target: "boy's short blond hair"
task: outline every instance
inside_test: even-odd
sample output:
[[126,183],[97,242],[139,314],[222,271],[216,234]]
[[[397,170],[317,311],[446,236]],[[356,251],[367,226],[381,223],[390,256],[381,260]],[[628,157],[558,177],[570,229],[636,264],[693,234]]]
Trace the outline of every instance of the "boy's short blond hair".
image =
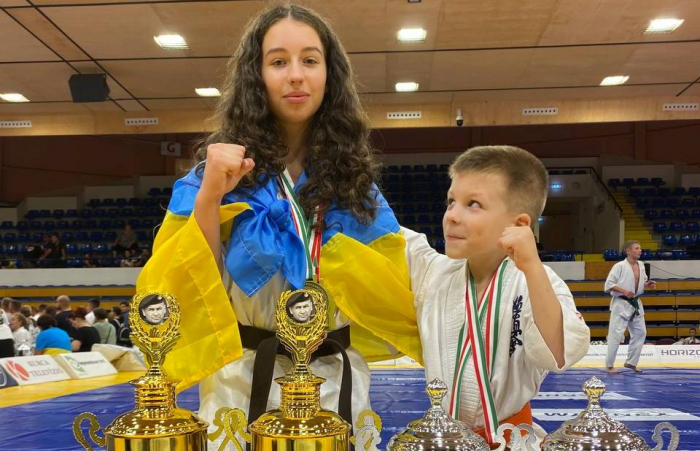
[[532,223],[538,220],[544,209],[548,192],[548,172],[540,160],[532,154],[518,147],[501,145],[503,146],[480,146],[469,149],[460,155],[450,166],[449,175],[453,179],[458,175],[470,172],[502,175],[506,180],[507,184],[505,192],[506,196],[505,200],[513,213],[525,213],[529,215]]
[[639,241],[637,240],[627,240],[623,245],[622,250],[625,255],[626,255],[628,250],[630,249],[635,245],[639,245],[641,246]]

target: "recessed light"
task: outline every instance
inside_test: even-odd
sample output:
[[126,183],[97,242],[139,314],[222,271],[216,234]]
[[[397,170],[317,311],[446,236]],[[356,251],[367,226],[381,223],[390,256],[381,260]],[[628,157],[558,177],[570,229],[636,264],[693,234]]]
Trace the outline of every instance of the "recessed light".
[[401,83],[396,83],[395,88],[397,92],[410,92],[417,91],[419,87],[419,84],[414,82],[399,82]]
[[648,26],[644,33],[645,34],[654,34],[671,33],[681,25],[682,25],[685,19],[665,18],[663,19],[656,19],[651,21]]
[[601,81],[600,86],[608,86],[621,85],[625,83],[629,78],[629,76],[626,76],[618,75],[616,76],[612,76],[606,77]]
[[196,88],[195,90],[198,95],[202,97],[217,97],[221,96],[221,95],[220,91],[216,88]]
[[397,34],[397,38],[399,42],[409,43],[418,42],[425,42],[427,33],[426,29],[418,28],[408,28],[399,30]]
[[4,94],[0,94],[0,98],[8,102],[17,102],[15,103],[23,102],[27,102],[31,101],[21,94],[17,93],[6,93]]
[[154,37],[155,42],[161,47],[165,49],[187,49],[188,45],[183,37],[179,35],[159,35]]

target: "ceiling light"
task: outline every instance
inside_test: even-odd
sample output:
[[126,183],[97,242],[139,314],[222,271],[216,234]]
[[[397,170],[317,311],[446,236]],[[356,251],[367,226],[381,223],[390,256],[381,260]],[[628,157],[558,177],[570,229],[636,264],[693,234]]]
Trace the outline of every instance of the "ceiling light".
[[396,83],[395,88],[397,92],[410,92],[417,91],[419,87],[419,84],[414,82],[399,82],[401,83]]
[[0,94],[0,98],[8,102],[29,102],[29,99],[28,99],[21,94],[17,93],[7,93],[5,94]]
[[220,91],[216,88],[196,88],[195,91],[199,96],[204,97],[220,97],[221,95]]
[[418,42],[425,42],[427,33],[426,29],[418,28],[408,28],[399,30],[397,34],[397,38],[399,42],[409,43]]
[[154,37],[155,42],[161,47],[165,49],[187,49],[188,45],[183,37],[179,35],[159,35]]
[[645,34],[652,34],[671,33],[681,25],[685,21],[682,19],[665,18],[667,19],[656,19],[651,21],[648,26],[644,33]]
[[619,75],[617,76],[610,76],[605,78],[601,81],[600,86],[608,86],[621,85],[625,83],[629,78],[629,76],[625,76]]

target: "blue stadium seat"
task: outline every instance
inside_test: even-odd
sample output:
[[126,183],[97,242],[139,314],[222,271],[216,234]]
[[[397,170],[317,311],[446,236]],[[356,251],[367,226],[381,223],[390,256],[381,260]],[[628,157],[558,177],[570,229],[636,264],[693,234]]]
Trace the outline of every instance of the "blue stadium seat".
[[122,219],[114,219],[112,223],[113,224],[113,228],[117,228],[122,229],[125,225],[125,221]]
[[100,231],[92,231],[89,236],[90,236],[90,240],[93,241],[98,242],[103,240],[104,238],[103,233]]
[[408,225],[412,225],[416,223],[416,219],[415,216],[411,215],[407,215],[403,217],[403,221],[401,221],[403,224]]
[[699,196],[700,194],[700,187],[691,187],[689,188],[688,189],[688,195],[695,196]]
[[647,198],[641,198],[641,197],[636,199],[636,206],[641,209],[645,208],[650,206],[650,200]]
[[438,236],[440,237],[444,237],[444,231],[442,226],[436,226],[433,233]]
[[673,258],[677,260],[687,260],[688,258],[688,254],[685,250],[675,249],[672,252]]
[[70,227],[70,223],[66,220],[59,220],[58,222],[57,220],[56,227],[58,229],[69,229]]
[[67,266],[70,268],[82,268],[83,264],[83,259],[81,258],[72,258],[67,260]]
[[664,235],[663,236],[663,243],[668,246],[673,246],[677,245],[678,241],[676,235],[674,234],[666,234]]
[[658,251],[657,254],[657,259],[660,260],[672,260],[673,258],[673,254],[671,251],[667,251],[663,250],[665,251]]
[[657,192],[656,188],[646,188],[642,190],[642,195],[645,197],[652,197],[656,196]]
[[664,180],[662,178],[654,177],[653,179],[652,177],[650,183],[654,186],[662,186],[666,184]]
[[687,192],[686,188],[682,187],[677,187],[673,189],[673,194],[677,196],[682,196],[687,194]]
[[432,235],[432,228],[423,226],[418,229],[418,233],[424,234],[429,237]]
[[14,228],[13,223],[10,221],[2,221],[2,223],[0,225],[0,229],[4,229],[5,230]]
[[683,234],[680,236],[679,243],[679,244],[684,245],[690,245],[694,244],[694,241],[689,234]]
[[623,178],[622,182],[622,186],[629,187],[634,186],[636,183],[635,179],[631,178]]
[[149,233],[145,231],[141,230],[137,230],[139,231],[136,231],[137,239],[140,242],[147,242],[149,239]]
[[93,208],[101,206],[102,204],[100,199],[90,199],[90,200],[87,205]]
[[80,253],[83,254],[88,253],[92,253],[92,245],[89,243],[83,243],[78,246],[78,248]]
[[683,198],[681,201],[681,206],[687,207],[691,207],[696,206],[696,202],[695,199],[691,198]]
[[149,218],[145,218],[147,219],[143,219],[141,223],[141,227],[146,228],[152,228],[155,226],[155,222],[151,219]]
[[156,217],[160,217],[164,216],[165,212],[163,209],[153,206],[155,207],[150,207],[148,210],[148,216]]
[[631,188],[629,191],[629,196],[633,198],[636,198],[641,196],[641,190],[636,188]]
[[673,218],[673,210],[661,210],[661,213],[659,213],[659,218],[662,219],[669,219]]
[[658,191],[658,195],[664,197],[670,196],[671,194],[671,190],[668,188],[660,188],[659,186]]
[[117,198],[115,201],[115,205],[119,207],[123,207],[127,205],[128,204],[128,200],[125,198]]
[[36,232],[38,233],[34,233],[32,237],[33,242],[37,243],[41,243],[43,239],[44,235],[44,233],[42,232]]
[[5,247],[5,254],[9,256],[14,256],[19,254],[19,248],[15,245],[11,244]]
[[645,177],[640,177],[642,178],[637,178],[637,185],[640,186],[648,186],[650,185],[650,181],[649,179]]
[[133,206],[137,206],[141,204],[141,199],[131,197],[133,198],[129,198],[128,203],[128,205]]
[[75,235],[75,239],[78,241],[86,241],[89,239],[89,235],[87,232],[83,231],[77,231]]
[[688,210],[684,209],[679,209],[677,210],[676,211],[676,218],[683,219],[685,219],[689,217],[689,213]]
[[98,226],[101,229],[108,229],[112,228],[113,224],[112,220],[108,219],[103,219],[99,221]]
[[108,231],[104,233],[104,238],[109,241],[112,242],[116,239],[117,235],[117,232],[113,231]]
[[60,240],[66,243],[71,243],[69,242],[73,241],[74,236],[72,232],[63,232],[60,237]]
[[99,218],[106,217],[106,213],[107,214],[105,209],[97,209],[93,210],[93,216]]
[[608,186],[612,188],[616,188],[620,186],[621,184],[621,182],[619,178],[612,178],[608,180]]
[[108,209],[107,212],[106,216],[110,218],[114,218],[119,216],[120,214],[120,209],[112,208],[110,209]]
[[700,219],[700,209],[695,209],[693,210],[692,210],[689,217],[692,218],[696,219]]
[[134,229],[141,227],[141,220],[137,219],[129,219],[127,223]]
[[40,217],[40,213],[39,210],[30,210],[25,214],[25,218],[29,220],[32,220],[37,218]]
[[154,187],[150,189],[149,190],[147,193],[148,196],[151,196],[156,197],[161,195],[162,193],[161,189],[156,187]]
[[662,198],[656,197],[651,199],[651,207],[659,208],[660,207],[665,207],[665,200]]
[[645,218],[649,220],[651,220],[655,219],[659,217],[659,213],[657,210],[647,209],[649,210],[645,210]]
[[126,208],[122,208],[118,216],[123,217],[130,217],[134,215],[134,211],[133,208],[129,207],[124,207]]
[[66,213],[65,210],[61,209],[56,209],[54,210],[53,211],[53,217],[57,219],[60,219],[64,217]]
[[79,251],[78,245],[72,243],[68,243],[67,245],[66,243],[66,250],[67,254],[71,255],[73,254],[77,254]]
[[56,228],[56,224],[55,221],[45,221],[43,224],[44,229],[48,231],[54,230]]
[[443,239],[437,239],[435,242],[435,249],[439,252],[443,252],[444,254],[445,248],[445,240]]
[[155,199],[153,198],[146,198],[141,200],[141,206],[146,207],[150,207],[155,205]]
[[51,217],[51,211],[47,209],[43,209],[39,211],[39,216],[36,217],[40,218],[47,218]]
[[603,254],[605,262],[606,261],[616,261],[620,260],[620,253],[615,249],[606,249]]
[[642,252],[641,259],[644,260],[654,260],[656,257],[656,252],[648,250],[643,250]]
[[106,199],[102,199],[102,206],[105,207],[110,207],[115,205],[115,200],[111,198],[104,198]]
[[106,254],[110,252],[110,247],[109,247],[104,243],[100,243],[93,247],[95,253],[100,254]]
[[696,221],[688,221],[686,224],[686,230],[694,233],[700,231],[700,223]]
[[78,211],[75,209],[67,209],[66,212],[65,217],[69,218],[73,218],[78,217]]
[[420,216],[419,214],[417,221],[421,224],[427,224],[431,223],[431,219],[429,215],[421,214]]
[[680,204],[680,199],[676,197],[667,197],[665,203],[666,201],[666,206],[673,208],[678,207]]
[[29,222],[29,229],[37,230],[42,229],[43,229],[43,222],[34,220]]
[[84,219],[91,218],[93,217],[93,213],[92,210],[88,209],[82,209],[84,210],[80,210],[80,217]]
[[681,222],[676,221],[672,221],[669,226],[669,230],[672,231],[682,231],[684,228],[683,223]]
[[437,165],[433,164],[428,164],[426,167],[426,171],[431,173],[434,172],[438,171],[438,169]]
[[97,221],[93,219],[88,219],[84,221],[84,228],[87,229],[93,229],[97,228]]
[[169,197],[172,196],[173,191],[172,187],[166,187],[162,189],[162,195],[165,196]]
[[83,224],[84,225],[82,220],[73,220],[71,223],[71,228],[75,230],[78,230],[83,228]]
[[30,233],[26,232],[20,232],[19,234],[18,232],[18,236],[17,240],[20,242],[32,242]]

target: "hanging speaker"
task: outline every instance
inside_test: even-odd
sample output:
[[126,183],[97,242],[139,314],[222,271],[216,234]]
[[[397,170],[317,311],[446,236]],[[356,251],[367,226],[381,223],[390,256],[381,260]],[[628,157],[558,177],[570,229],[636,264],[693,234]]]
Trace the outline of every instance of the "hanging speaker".
[[98,102],[105,102],[110,93],[105,74],[73,74],[69,80],[69,85],[73,102],[77,103]]

